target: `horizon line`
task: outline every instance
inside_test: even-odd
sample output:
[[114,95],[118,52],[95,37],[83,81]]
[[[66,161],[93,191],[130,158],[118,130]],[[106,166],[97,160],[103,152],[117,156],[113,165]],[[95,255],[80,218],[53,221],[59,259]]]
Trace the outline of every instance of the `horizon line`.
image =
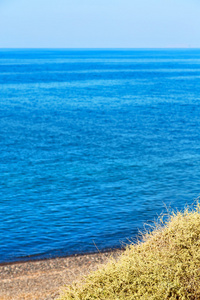
[[33,49],[38,50],[36,49],[43,50],[41,49],[48,50],[71,50],[167,50],[165,49],[171,50],[169,49],[176,50],[200,50],[200,47],[133,47],[135,48],[129,47],[125,47],[121,48],[115,47],[111,48],[101,47],[88,47],[90,48],[84,47],[0,47],[0,50],[22,50],[35,50]]

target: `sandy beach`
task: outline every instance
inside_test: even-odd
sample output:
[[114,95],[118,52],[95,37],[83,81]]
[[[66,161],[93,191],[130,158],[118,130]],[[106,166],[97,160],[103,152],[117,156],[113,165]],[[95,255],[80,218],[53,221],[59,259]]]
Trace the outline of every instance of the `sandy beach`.
[[117,250],[115,251],[110,251],[106,252],[72,256],[68,257],[34,261],[5,264],[0,265],[0,300],[40,300],[49,300],[56,299],[63,287],[81,279],[83,276],[96,269],[101,265],[107,262],[111,256],[117,258],[123,250]]

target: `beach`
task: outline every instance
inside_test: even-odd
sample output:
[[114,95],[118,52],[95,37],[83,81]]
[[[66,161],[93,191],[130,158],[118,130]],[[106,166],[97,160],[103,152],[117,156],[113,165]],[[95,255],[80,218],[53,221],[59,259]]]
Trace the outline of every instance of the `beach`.
[[111,251],[80,255],[76,255],[68,257],[24,262],[20,262],[0,265],[0,300],[49,300],[56,299],[63,287],[72,283],[72,282],[80,280],[83,276],[96,269],[100,266],[108,261],[112,257],[117,258],[123,250],[117,250],[115,251]]

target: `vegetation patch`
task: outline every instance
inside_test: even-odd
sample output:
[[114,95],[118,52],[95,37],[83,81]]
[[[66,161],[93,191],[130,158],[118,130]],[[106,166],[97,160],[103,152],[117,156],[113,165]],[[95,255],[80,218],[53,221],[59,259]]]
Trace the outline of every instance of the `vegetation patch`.
[[112,260],[102,268],[86,277],[83,282],[72,285],[66,291],[59,299],[62,300],[77,299],[86,300],[93,299],[104,300],[137,299],[148,300],[153,299],[157,300],[172,299],[179,299],[183,300],[187,299],[194,300],[200,299],[200,206],[198,202],[192,209],[186,209],[185,211],[171,214],[166,222],[162,221],[157,225],[153,231],[144,234],[143,241],[127,247],[126,251],[120,256],[119,260]]

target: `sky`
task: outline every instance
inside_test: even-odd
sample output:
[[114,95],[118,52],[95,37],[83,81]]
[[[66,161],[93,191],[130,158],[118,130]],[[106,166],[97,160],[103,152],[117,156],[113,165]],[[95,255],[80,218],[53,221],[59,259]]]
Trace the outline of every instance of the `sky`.
[[200,48],[200,0],[0,0],[0,48]]

